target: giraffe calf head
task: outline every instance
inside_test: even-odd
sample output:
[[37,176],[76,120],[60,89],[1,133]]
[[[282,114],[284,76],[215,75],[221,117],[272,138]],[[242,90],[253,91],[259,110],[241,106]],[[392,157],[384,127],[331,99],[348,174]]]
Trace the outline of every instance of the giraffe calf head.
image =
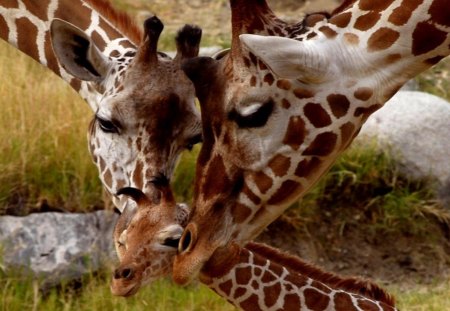
[[159,203],[155,203],[139,190],[134,188],[122,188],[117,195],[126,195],[136,202],[137,207],[127,206],[116,224],[114,232],[114,241],[120,264],[114,271],[111,286],[112,294],[120,296],[130,296],[136,293],[142,286],[167,275],[171,272],[174,257],[177,251],[177,246],[188,217],[188,208],[184,205],[176,205],[168,184],[158,181],[154,184],[160,193]]

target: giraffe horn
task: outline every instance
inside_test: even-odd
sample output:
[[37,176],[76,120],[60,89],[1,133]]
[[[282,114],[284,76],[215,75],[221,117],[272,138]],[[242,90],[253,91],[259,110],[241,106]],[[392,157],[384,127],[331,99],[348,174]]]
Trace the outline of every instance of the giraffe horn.
[[137,56],[140,61],[147,63],[156,63],[158,58],[157,51],[157,47],[159,38],[164,26],[160,19],[156,15],[145,20],[144,25],[144,39],[141,45]]
[[240,39],[242,44],[265,63],[278,77],[289,79],[298,79],[310,83],[314,83],[323,82],[326,77],[329,76],[329,72],[332,68],[330,60],[324,52],[324,47],[320,48],[316,43],[307,41],[303,42],[288,38],[272,36],[263,36],[247,34],[241,34]]
[[199,53],[200,43],[202,35],[202,29],[194,25],[186,25],[179,30],[176,39],[177,50],[176,59],[182,59],[180,60],[196,57]]
[[145,194],[140,190],[136,188],[130,187],[124,187],[126,188],[121,188],[117,193],[117,195],[124,195],[128,196],[134,200],[138,205],[138,206],[145,205],[149,205],[152,203],[151,202]]

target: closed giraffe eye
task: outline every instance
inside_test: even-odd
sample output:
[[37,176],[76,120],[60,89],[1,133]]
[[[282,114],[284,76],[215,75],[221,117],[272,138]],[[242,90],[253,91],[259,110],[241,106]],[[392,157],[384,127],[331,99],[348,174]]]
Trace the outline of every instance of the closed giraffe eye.
[[98,123],[101,130],[106,133],[111,133],[118,134],[119,132],[118,126],[117,126],[111,121],[103,119],[97,116],[95,117]]
[[263,127],[267,122],[273,111],[274,105],[273,99],[268,101],[262,104],[254,104],[239,112],[235,109],[231,110],[228,115],[228,119],[235,122],[240,128],[254,128]]
[[186,147],[189,151],[191,151],[195,145],[202,142],[203,141],[202,136],[203,135],[199,134],[194,136],[189,139],[187,144]]

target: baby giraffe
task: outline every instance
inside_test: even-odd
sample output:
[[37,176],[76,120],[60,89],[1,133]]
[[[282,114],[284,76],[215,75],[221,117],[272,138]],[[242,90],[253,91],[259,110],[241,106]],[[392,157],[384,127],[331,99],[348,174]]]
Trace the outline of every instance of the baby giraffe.
[[[217,250],[201,271],[200,281],[235,306],[243,310],[318,310],[341,311],[364,310],[396,310],[393,298],[378,286],[370,282],[353,278],[344,278],[323,271],[291,255],[285,254],[265,245],[251,242],[243,248],[232,242],[227,247]],[[160,203],[155,203],[148,199],[140,190],[132,188],[121,189],[118,194],[130,196],[137,204],[136,214],[128,225],[126,218],[122,217],[115,227],[114,238],[121,265],[114,271],[111,287],[113,295],[130,296],[136,293],[140,287],[162,277],[171,274],[173,261],[177,251],[177,245],[187,220],[189,211],[186,206],[176,205],[167,181],[155,181],[154,185],[160,192]]]

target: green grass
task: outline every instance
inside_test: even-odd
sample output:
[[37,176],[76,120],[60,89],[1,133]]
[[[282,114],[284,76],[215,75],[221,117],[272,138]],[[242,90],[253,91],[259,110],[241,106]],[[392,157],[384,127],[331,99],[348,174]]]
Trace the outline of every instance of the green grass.
[[[160,311],[174,310],[187,311],[232,311],[236,309],[202,284],[194,284],[184,288],[174,285],[171,281],[166,279],[158,281],[141,289],[138,294],[130,298],[115,297],[111,295],[109,287],[109,278],[107,273],[87,276],[79,284],[64,284],[60,287],[49,290],[44,293],[39,290],[40,281],[18,277],[12,278],[5,278],[0,275],[0,311],[26,311],[30,310],[99,311],[107,310]],[[420,285],[406,288],[402,288],[395,286],[390,286],[389,291],[395,295],[397,300],[397,305],[400,310],[417,311],[435,311],[450,310],[450,282],[444,282],[425,287]]]

